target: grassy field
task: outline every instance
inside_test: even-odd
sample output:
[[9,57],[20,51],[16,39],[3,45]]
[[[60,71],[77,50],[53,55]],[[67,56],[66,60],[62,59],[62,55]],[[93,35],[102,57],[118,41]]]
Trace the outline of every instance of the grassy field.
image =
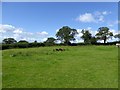
[[63,46],[60,48],[64,48],[67,50],[65,51],[59,52],[55,51],[54,53],[53,49],[60,47],[43,47],[38,48],[18,49],[4,50],[3,53],[3,62],[2,60],[3,67],[2,65],[3,73],[3,78],[2,76],[3,81],[2,86],[3,84],[3,88],[54,88],[117,88],[118,86],[118,55],[117,48],[114,46],[77,46],[73,47]]

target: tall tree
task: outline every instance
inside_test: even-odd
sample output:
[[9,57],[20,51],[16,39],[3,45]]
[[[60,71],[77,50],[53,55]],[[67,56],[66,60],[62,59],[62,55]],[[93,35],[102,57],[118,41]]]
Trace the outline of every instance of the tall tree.
[[92,34],[88,31],[90,30],[84,30],[84,28],[81,32],[83,35],[81,37],[84,41],[85,44],[90,44],[91,42]]
[[100,27],[98,30],[98,32],[95,36],[100,40],[104,40],[104,43],[106,43],[107,39],[112,38],[113,34],[112,31],[111,33],[108,27]]
[[2,42],[6,44],[12,44],[18,42],[13,38],[5,38]]
[[64,44],[69,44],[71,40],[72,41],[73,40],[74,41],[75,40],[74,36],[79,33],[77,31],[76,29],[71,29],[71,28],[67,26],[63,26],[63,27],[59,29],[59,30],[56,34],[57,39],[60,40],[60,41],[66,43]]

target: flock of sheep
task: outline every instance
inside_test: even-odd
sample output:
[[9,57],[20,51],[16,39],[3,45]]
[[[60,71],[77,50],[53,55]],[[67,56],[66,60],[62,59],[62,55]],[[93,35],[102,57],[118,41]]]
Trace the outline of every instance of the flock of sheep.
[[63,48],[59,48],[57,49],[53,49],[53,51],[65,51],[65,49]]

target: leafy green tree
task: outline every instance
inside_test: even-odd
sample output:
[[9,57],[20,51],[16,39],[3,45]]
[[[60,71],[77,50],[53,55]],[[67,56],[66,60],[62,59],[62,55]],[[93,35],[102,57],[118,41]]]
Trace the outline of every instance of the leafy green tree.
[[108,27],[101,27],[98,29],[98,33],[96,35],[97,39],[100,40],[104,40],[104,43],[106,43],[107,39],[112,38],[113,34],[114,33],[110,32]]
[[37,43],[36,39],[34,42],[35,43]]
[[114,37],[119,39],[120,42],[120,34],[116,34]]
[[44,42],[49,43],[54,43],[54,42],[56,39],[52,37],[49,38]]
[[19,48],[28,48],[29,46],[29,42],[25,40],[20,40],[17,44]]
[[49,37],[44,43],[48,46],[50,46],[55,44],[55,41],[56,39],[52,37]]
[[83,35],[81,37],[84,41],[85,44],[90,44],[91,42],[92,34],[88,31],[90,30],[84,30],[84,28],[81,32]]
[[76,29],[71,29],[71,28],[67,26],[63,26],[63,27],[59,29],[59,30],[56,34],[57,39],[61,41],[61,42],[65,42],[63,43],[68,45],[70,42],[70,41],[75,40],[74,36],[79,33],[77,31]]
[[5,38],[2,42],[6,44],[12,44],[18,42],[13,38]]
[[29,42],[25,40],[21,40],[17,43],[29,43]]

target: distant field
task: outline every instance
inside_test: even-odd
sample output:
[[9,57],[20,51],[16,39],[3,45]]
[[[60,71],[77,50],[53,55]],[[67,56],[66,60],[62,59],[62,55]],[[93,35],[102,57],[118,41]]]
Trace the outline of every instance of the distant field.
[[53,49],[60,47],[41,47],[37,48],[19,49],[14,49],[4,50],[3,53],[3,62],[2,60],[3,68],[2,66],[3,72],[3,78],[2,76],[3,81],[2,86],[3,84],[3,88],[117,88],[118,86],[118,51],[116,47],[114,46],[77,46],[71,47],[67,46],[63,46],[59,48],[64,48],[67,50],[65,51],[59,52],[55,51],[54,53]]

